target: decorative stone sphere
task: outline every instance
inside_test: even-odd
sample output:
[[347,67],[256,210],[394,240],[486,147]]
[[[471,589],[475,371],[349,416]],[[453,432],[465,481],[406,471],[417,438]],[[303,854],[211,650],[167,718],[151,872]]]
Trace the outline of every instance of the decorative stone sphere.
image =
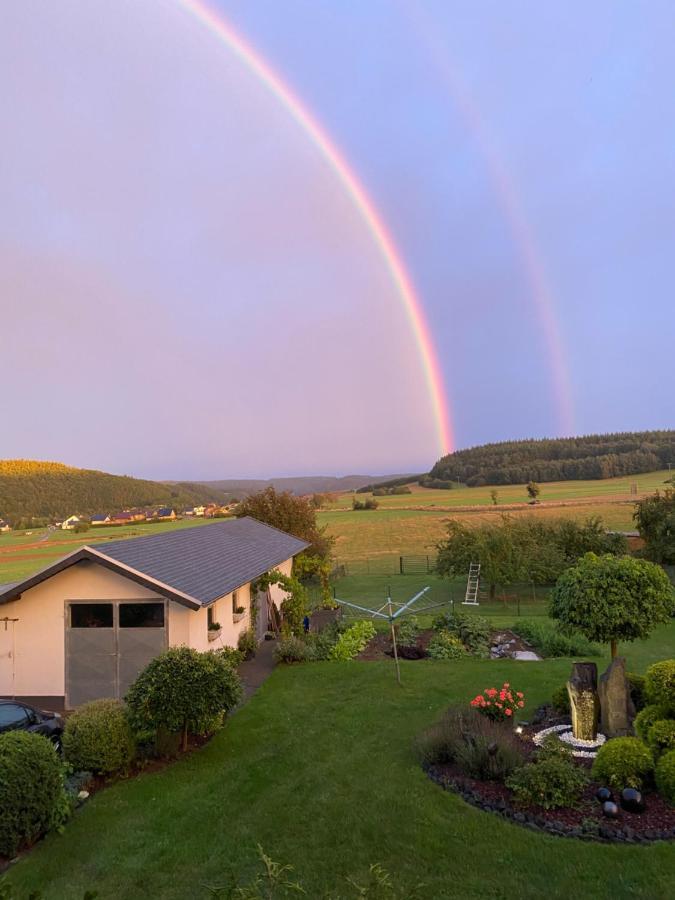
[[607,801],[603,803],[602,810],[604,816],[608,818],[614,819],[618,818],[619,812],[619,808],[615,802],[611,801]]
[[600,787],[596,793],[596,799],[602,803],[613,800],[613,796],[611,790],[605,787]]
[[632,813],[642,813],[645,809],[645,803],[642,794],[639,790],[632,788],[625,788],[621,793],[620,803],[623,809]]

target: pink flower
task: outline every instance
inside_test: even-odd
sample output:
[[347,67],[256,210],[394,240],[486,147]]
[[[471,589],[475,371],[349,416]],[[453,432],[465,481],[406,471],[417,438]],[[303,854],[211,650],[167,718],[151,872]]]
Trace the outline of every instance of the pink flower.
[[524,707],[524,703],[522,700],[518,702],[518,707],[520,708]]
[[517,692],[516,696],[521,699],[525,696],[524,695],[522,692]]
[[510,687],[510,683],[506,682],[503,684],[503,688],[508,689]]
[[507,716],[511,716],[512,714],[512,710],[508,708],[505,711],[505,715]]

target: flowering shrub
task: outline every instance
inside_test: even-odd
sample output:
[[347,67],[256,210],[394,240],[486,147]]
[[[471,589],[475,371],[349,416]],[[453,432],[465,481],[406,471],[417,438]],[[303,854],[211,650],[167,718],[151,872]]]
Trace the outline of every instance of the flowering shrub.
[[515,713],[526,705],[523,692],[513,692],[509,683],[505,682],[501,688],[487,688],[470,701],[471,706],[490,718],[496,720],[505,720],[512,719]]

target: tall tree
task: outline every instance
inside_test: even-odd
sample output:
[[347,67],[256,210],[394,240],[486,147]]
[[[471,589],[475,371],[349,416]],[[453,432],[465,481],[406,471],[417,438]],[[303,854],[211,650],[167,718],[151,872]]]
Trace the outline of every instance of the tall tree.
[[645,543],[645,556],[655,562],[667,564],[675,564],[675,490],[668,489],[662,493],[657,492],[637,502],[634,517],[639,532]]
[[612,659],[616,656],[619,641],[631,641],[647,638],[657,625],[667,622],[675,612],[675,595],[669,579],[661,567],[648,561],[625,556],[617,557],[609,555],[599,556],[589,552],[575,565],[569,568],[560,576],[551,595],[549,612],[552,618],[559,620],[566,630],[580,632],[593,642],[610,643]]
[[271,486],[259,492],[250,495],[237,506],[235,513],[238,517],[249,516],[306,541],[311,545],[306,552],[309,556],[317,556],[324,559],[330,556],[334,539],[326,534],[326,526],[320,527],[317,522],[316,511],[311,501],[306,498],[296,496],[288,492],[278,492]]

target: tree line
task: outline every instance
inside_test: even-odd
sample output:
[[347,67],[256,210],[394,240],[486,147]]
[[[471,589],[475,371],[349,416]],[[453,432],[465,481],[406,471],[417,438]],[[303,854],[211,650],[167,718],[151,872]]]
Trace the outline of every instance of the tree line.
[[637,474],[666,468],[675,461],[675,430],[665,430],[586,436],[571,438],[515,441],[488,444],[451,453],[441,458],[421,482],[435,487],[450,486],[458,481],[470,486],[509,484],[566,480],[599,479]]

